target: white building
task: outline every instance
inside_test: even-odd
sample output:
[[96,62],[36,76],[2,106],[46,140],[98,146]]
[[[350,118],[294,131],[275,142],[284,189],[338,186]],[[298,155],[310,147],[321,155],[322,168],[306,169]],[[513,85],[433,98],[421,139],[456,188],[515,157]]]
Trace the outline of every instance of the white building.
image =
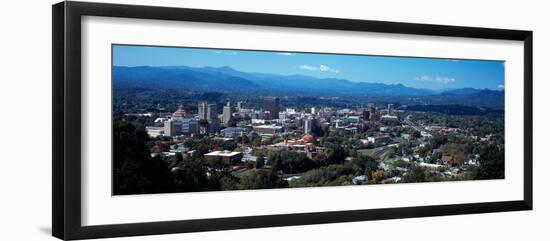
[[182,128],[181,122],[172,120],[169,120],[164,122],[164,135],[169,136],[177,136],[181,135],[181,126]]
[[304,120],[304,123],[303,128],[304,134],[311,134],[312,127],[314,120],[310,118],[308,118]]
[[147,134],[151,137],[154,138],[164,135],[164,127],[151,126],[147,126],[146,129]]
[[259,134],[260,135],[275,135],[280,134],[283,132],[283,128],[282,126],[270,125],[260,125],[258,126],[253,126],[253,130]]
[[278,117],[279,120],[285,120],[287,117],[287,112],[279,112]]
[[227,105],[223,107],[222,117],[222,121],[225,126],[229,126],[228,125],[231,119],[231,107],[230,102],[227,102]]
[[251,119],[251,124],[265,124],[266,121],[263,119]]
[[441,167],[442,167],[442,165],[436,164],[427,163],[423,162],[420,162],[418,165],[421,167],[430,168],[428,169],[436,170]]

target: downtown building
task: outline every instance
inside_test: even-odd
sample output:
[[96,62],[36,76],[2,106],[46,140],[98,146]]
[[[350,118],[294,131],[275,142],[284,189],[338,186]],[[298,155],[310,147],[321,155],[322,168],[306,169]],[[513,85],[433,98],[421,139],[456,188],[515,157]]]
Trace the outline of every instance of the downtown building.
[[277,119],[279,118],[280,106],[280,99],[277,97],[266,97],[264,100],[264,110],[269,112],[269,116],[268,114],[269,119]]
[[[209,104],[206,102],[199,102],[198,105],[198,117],[200,122],[199,126],[199,131],[201,134],[210,133],[215,133],[219,131],[220,127],[220,121],[218,117],[217,105],[215,104]],[[206,123],[206,126],[203,125]]]
[[222,116],[222,121],[225,126],[228,127],[232,117],[231,108],[231,103],[229,102],[227,102],[226,106],[223,107]]
[[199,128],[197,119],[187,116],[184,106],[180,105],[178,109],[172,115],[170,119],[164,122],[164,136],[172,136],[187,135],[198,134]]
[[241,152],[236,152],[225,150],[223,151],[215,151],[208,153],[204,154],[205,159],[209,160],[213,160],[220,159],[224,162],[228,164],[236,164],[240,163],[243,157],[243,153]]
[[260,125],[256,126],[253,126],[253,128],[254,132],[255,132],[262,136],[270,136],[279,135],[283,133],[283,128],[282,126],[272,125]]

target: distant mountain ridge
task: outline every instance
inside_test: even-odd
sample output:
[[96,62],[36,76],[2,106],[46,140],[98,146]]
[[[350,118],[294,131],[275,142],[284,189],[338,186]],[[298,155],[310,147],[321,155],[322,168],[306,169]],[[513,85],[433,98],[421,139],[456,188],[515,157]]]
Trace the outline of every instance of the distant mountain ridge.
[[204,67],[200,68],[184,66],[166,66],[162,67],[140,66],[133,67],[115,66],[113,70],[113,79],[115,87],[152,88],[167,88],[182,89],[192,91],[201,91],[248,94],[291,94],[311,96],[325,95],[332,96],[385,96],[408,97],[420,97],[439,102],[486,106],[493,106],[504,107],[504,95],[503,91],[467,88],[438,91],[408,87],[401,84],[390,84],[363,82],[353,82],[345,79],[329,78],[319,78],[302,75],[281,75],[261,73],[242,72],[229,67]]

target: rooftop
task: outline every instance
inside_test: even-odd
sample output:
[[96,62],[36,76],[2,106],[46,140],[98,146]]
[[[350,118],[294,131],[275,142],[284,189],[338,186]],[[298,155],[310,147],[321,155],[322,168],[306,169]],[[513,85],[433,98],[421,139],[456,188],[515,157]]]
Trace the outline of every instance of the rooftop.
[[208,156],[214,156],[231,157],[242,153],[240,152],[234,152],[226,150],[222,151],[214,151],[203,155]]
[[257,126],[253,126],[253,128],[264,128],[268,129],[266,128],[277,129],[281,129],[282,127],[283,126],[271,125],[259,125]]

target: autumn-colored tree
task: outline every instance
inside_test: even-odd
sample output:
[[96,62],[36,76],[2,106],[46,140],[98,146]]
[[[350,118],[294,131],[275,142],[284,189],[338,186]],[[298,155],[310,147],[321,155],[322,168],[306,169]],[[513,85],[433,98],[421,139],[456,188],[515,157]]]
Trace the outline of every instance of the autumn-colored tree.
[[377,170],[377,171],[372,172],[372,183],[380,183],[380,182],[388,177],[388,175],[385,171],[381,170]]

